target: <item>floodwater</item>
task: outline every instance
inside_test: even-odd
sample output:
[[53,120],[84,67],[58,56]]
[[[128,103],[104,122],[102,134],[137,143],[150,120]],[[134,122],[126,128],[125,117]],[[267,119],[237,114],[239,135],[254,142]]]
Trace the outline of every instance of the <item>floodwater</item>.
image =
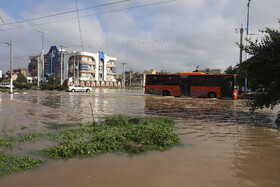
[[131,157],[126,154],[107,154],[85,159],[55,160],[47,160],[42,167],[5,176],[0,178],[0,186],[70,186],[128,186],[179,187],[183,186],[198,187],[212,186],[225,187],[267,187],[280,186],[280,128],[276,127],[273,121],[280,107],[278,106],[273,110],[258,111],[253,114],[249,112],[244,100],[224,100],[212,99],[164,97],[144,95],[142,90],[126,90],[94,89],[92,93],[78,93],[38,91],[29,91],[24,95],[0,95],[0,135],[10,135],[22,132],[21,128],[26,126],[26,132],[41,132],[47,130],[51,126],[58,123],[62,125],[67,124],[89,122],[105,115],[120,114],[140,116],[165,116],[176,120],[175,131],[181,139],[181,145],[164,152],[149,152]]

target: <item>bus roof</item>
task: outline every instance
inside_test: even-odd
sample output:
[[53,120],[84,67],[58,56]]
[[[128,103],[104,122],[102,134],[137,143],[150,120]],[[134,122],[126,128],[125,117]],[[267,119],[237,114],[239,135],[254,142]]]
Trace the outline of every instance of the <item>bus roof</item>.
[[205,73],[199,72],[181,72],[178,74],[183,75],[205,75]]
[[181,72],[177,73],[163,73],[149,74],[146,75],[218,75],[222,76],[229,75],[236,77],[236,74],[208,74],[201,72]]
[[222,76],[227,75],[236,76],[236,74],[208,74],[200,72],[180,72],[179,75],[218,75]]

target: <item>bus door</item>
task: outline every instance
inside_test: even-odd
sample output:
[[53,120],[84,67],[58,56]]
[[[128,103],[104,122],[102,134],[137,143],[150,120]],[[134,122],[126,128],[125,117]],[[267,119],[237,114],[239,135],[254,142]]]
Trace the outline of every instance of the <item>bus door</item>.
[[180,78],[180,96],[190,96],[190,83],[189,76],[187,75],[181,75]]
[[228,97],[232,98],[233,96],[233,94],[234,80],[233,76],[225,76],[223,80],[222,78],[221,91],[221,97]]

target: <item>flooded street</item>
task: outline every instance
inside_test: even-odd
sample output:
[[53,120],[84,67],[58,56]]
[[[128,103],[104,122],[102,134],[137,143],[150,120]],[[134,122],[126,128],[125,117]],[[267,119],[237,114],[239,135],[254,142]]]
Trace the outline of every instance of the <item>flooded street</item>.
[[[56,160],[47,160],[42,167],[1,177],[0,182],[0,187],[17,186],[70,186],[130,186],[181,187],[185,186],[202,187],[209,186],[234,187],[238,186],[245,187],[267,187],[280,186],[280,128],[275,127],[274,120],[279,109],[279,105],[273,110],[258,111],[254,114],[250,113],[243,100],[226,100],[191,98],[179,98],[144,95],[142,90],[93,89],[93,93],[78,93],[39,91],[27,91],[27,94],[17,95],[0,94],[0,135],[13,135],[22,132],[22,127],[29,127],[23,132],[45,132],[53,125],[58,123],[62,125],[69,124],[86,123],[105,115],[120,114],[138,116],[165,116],[176,120],[175,131],[181,139],[181,144],[166,152],[148,152],[143,154],[132,156],[122,153],[100,155],[92,158],[82,159]],[[30,149],[36,147],[35,143]]]

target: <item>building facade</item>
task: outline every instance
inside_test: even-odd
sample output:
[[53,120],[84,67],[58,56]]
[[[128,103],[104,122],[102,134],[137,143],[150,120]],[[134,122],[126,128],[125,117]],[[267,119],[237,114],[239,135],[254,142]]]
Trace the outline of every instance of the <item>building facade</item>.
[[[46,78],[52,74],[57,74],[59,78],[61,77],[63,82],[67,81],[69,85],[70,84],[86,84],[90,86],[94,86],[97,84],[112,83],[116,82],[116,66],[115,64],[116,58],[105,55],[104,52],[100,51],[97,53],[84,52],[80,52],[62,51],[55,46],[52,46],[49,50],[47,54],[44,55],[44,75]],[[38,66],[40,70],[38,74],[42,75],[42,63],[39,62],[39,67],[37,62],[40,61],[40,56],[30,56],[30,62],[28,66],[28,71],[33,78],[37,77],[38,72]]]

